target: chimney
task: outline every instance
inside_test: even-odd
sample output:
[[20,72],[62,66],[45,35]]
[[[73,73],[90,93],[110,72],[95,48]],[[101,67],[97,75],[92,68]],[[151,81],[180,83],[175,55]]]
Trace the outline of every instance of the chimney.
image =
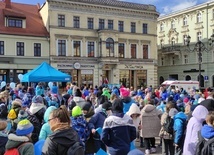
[[11,10],[11,0],[5,0],[6,8],[10,8]]

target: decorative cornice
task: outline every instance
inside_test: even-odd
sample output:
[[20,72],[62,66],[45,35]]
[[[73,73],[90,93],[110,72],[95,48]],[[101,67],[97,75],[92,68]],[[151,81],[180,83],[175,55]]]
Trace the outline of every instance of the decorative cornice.
[[111,7],[99,5],[90,5],[85,3],[85,4],[75,2],[69,2],[65,3],[65,1],[51,1],[53,2],[49,3],[49,7],[50,9],[54,9],[63,10],[71,12],[86,13],[96,14],[105,15],[110,15],[128,17],[135,17],[135,18],[152,20],[156,21],[159,15],[158,12],[154,11],[142,10],[137,10],[122,8]]

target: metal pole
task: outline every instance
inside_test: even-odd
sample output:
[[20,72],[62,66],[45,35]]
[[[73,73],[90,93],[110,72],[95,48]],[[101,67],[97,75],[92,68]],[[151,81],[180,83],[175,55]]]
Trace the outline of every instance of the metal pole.
[[202,59],[201,61],[202,57],[202,55],[201,51],[202,53],[201,48],[201,43],[199,43],[199,51],[198,55],[199,63],[199,91],[201,91],[201,63]]

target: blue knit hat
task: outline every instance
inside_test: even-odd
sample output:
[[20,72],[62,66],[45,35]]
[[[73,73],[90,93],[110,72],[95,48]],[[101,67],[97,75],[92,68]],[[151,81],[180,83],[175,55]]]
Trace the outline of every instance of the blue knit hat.
[[34,127],[29,120],[25,119],[23,120],[22,120],[18,123],[16,131],[16,135],[19,136],[25,136],[33,132],[34,128]]

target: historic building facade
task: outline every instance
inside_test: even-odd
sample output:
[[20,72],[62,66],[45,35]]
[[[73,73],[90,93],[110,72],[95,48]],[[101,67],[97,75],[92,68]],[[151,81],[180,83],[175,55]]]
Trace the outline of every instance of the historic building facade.
[[40,12],[44,23],[50,35],[50,62],[52,66],[71,75],[73,80],[80,85],[86,84],[95,86],[104,83],[119,84],[123,83],[127,86],[132,86],[137,87],[144,85],[148,85],[157,86],[157,37],[156,33],[157,19],[159,15],[154,5],[145,5],[112,0],[71,0],[67,1],[55,0],[47,0],[47,2],[41,7]]
[[34,68],[42,62],[45,61],[49,62],[49,35],[38,12],[39,7],[35,5],[29,5],[25,4],[13,3],[9,0],[4,1],[0,2],[0,82],[4,81],[8,83],[11,82],[19,82],[18,75],[23,74]]
[[[171,79],[178,80],[197,80],[201,79],[201,87],[204,88],[208,86],[214,87],[214,69],[213,64],[214,60],[213,43],[210,44],[208,40],[214,32],[214,2],[210,2],[202,4],[187,9],[166,15],[158,18],[157,30],[158,40],[157,38],[158,46],[158,83],[161,84],[165,80]],[[199,50],[195,45],[199,40],[203,42],[206,48],[200,48],[200,53]],[[192,37],[188,47],[187,44],[188,36]],[[201,61],[199,62],[200,54],[201,54]],[[201,69],[200,66],[200,62],[201,62]],[[201,75],[201,78],[198,77]]]

